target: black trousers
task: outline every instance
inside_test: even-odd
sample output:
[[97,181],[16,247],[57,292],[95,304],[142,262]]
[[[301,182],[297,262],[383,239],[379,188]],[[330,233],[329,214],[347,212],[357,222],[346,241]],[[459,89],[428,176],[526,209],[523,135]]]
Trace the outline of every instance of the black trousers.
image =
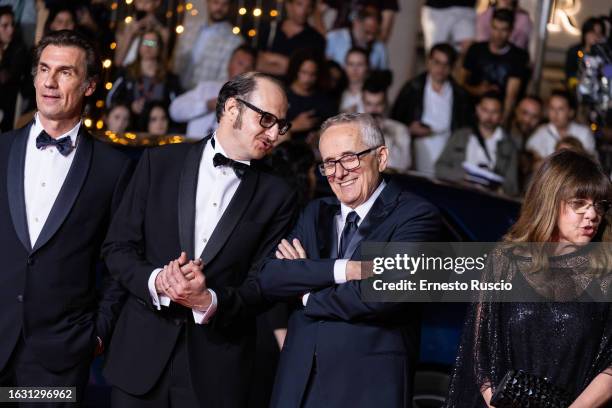
[[[186,339],[186,327],[178,340],[169,362],[158,382],[151,391],[143,395],[132,395],[114,386],[111,395],[111,403],[113,408],[201,408],[193,389],[189,367],[189,358]],[[156,358],[154,355],[150,358]]]
[[89,378],[89,371],[91,360],[84,361],[69,369],[59,372],[50,371],[39,363],[36,358],[28,347],[26,342],[21,337],[6,367],[0,374],[0,386],[5,387],[76,387],[76,393],[77,403],[71,402],[24,402],[17,404],[12,404],[2,403],[2,407],[53,408],[75,408],[80,406],[80,403],[83,399],[83,394]]

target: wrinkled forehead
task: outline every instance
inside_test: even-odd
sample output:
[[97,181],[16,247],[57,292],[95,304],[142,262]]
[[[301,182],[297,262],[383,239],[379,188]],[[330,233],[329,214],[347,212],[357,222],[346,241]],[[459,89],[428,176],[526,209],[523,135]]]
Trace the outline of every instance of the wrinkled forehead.
[[356,123],[341,123],[333,125],[325,130],[321,135],[319,142],[319,149],[323,160],[335,159],[349,153],[356,153],[366,148],[363,142],[360,130]]

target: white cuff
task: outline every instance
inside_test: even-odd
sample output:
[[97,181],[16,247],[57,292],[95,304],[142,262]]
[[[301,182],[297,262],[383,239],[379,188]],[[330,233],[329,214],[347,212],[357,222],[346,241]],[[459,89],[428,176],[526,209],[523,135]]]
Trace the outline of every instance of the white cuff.
[[307,293],[302,296],[302,303],[304,307],[307,305],[307,302],[310,295],[310,293]]
[[334,262],[334,280],[336,284],[341,284],[346,282],[347,281],[346,276],[346,268],[348,261],[348,259],[339,259]]
[[158,275],[163,269],[161,268],[156,268],[152,273],[149,278],[148,283],[148,287],[150,296],[153,304],[157,309],[157,310],[161,310],[161,306],[168,307],[171,302],[170,298],[164,295],[159,295],[156,290],[155,281]]
[[214,315],[217,309],[218,302],[216,293],[211,289],[207,289],[211,295],[212,299],[211,298],[211,303],[206,310],[200,310],[192,309],[193,316],[196,324],[207,324]]

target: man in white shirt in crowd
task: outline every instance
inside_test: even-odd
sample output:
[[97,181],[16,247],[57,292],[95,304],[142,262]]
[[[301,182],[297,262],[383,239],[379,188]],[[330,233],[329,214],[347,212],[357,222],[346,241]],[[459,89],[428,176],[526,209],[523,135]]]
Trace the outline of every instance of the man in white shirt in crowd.
[[409,170],[412,162],[411,155],[411,138],[407,127],[401,123],[387,117],[387,93],[386,87],[374,78],[365,82],[362,91],[362,95],[364,108],[364,112],[372,115],[376,120],[383,134],[388,151],[388,161],[387,168],[401,173]]
[[388,53],[385,45],[382,41],[378,40],[381,22],[381,16],[379,11],[368,8],[363,8],[357,14],[352,23],[352,27],[339,29],[330,31],[327,35],[326,57],[344,66],[347,54],[350,49],[357,46],[367,50],[369,54],[370,69],[375,70],[385,70],[389,69]]
[[215,80],[228,80],[226,68],[233,51],[243,42],[243,37],[232,32],[233,28],[228,19],[230,0],[207,0],[208,20],[201,28],[194,42],[175,54],[175,70],[179,75],[183,88],[188,90],[194,88],[200,81]]
[[[201,139],[217,128],[216,106],[217,102],[217,97],[225,81],[219,80],[209,80],[199,82],[195,88],[179,96],[173,100],[169,108],[169,112],[172,119],[176,122],[181,123],[188,122],[186,134],[188,139],[199,140]],[[256,51],[252,48],[246,45],[241,45],[233,51],[227,67],[228,78],[233,78],[238,75],[248,72],[254,69],[256,58]]]
[[461,181],[469,178],[474,175],[465,170],[466,165],[472,168],[483,169],[481,174],[492,173],[503,178],[501,185],[503,192],[509,195],[516,195],[520,192],[518,184],[518,150],[512,139],[501,126],[503,103],[500,94],[492,92],[483,95],[476,107],[477,125],[472,128],[463,128],[453,133],[449,139],[436,165],[436,176],[442,179],[452,181]]
[[461,128],[471,126],[473,122],[473,105],[467,92],[454,81],[451,74],[457,56],[453,47],[446,43],[440,43],[433,46],[430,51],[427,62],[427,70],[407,82],[402,88],[395,102],[390,117],[403,123],[409,127],[410,134],[414,141],[414,166],[417,171],[431,175],[434,173],[434,166],[452,132]]
[[526,149],[534,154],[534,159],[539,160],[543,159],[554,152],[556,144],[563,138],[571,136],[575,138],[581,142],[584,149],[590,154],[595,155],[596,149],[594,136],[588,127],[577,123],[573,119],[575,112],[573,99],[568,92],[561,90],[554,90],[551,95],[548,102],[548,115],[549,123],[540,126],[527,142]]

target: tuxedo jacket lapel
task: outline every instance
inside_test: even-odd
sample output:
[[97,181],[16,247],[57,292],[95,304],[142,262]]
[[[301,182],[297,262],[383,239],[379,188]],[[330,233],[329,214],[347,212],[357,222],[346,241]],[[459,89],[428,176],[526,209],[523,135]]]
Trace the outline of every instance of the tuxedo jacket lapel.
[[355,251],[360,245],[384,220],[397,204],[397,198],[401,190],[399,188],[395,183],[389,182],[383,190],[372,206],[370,210],[349,243],[346,254],[346,258],[352,258]]
[[22,129],[17,137],[12,142],[10,154],[8,159],[7,178],[7,189],[10,213],[15,230],[18,237],[24,247],[30,253],[31,247],[28,228],[25,201],[24,181],[25,159],[27,142],[30,129],[32,124]]
[[93,152],[93,141],[81,124],[77,142],[78,144],[73,161],[70,167],[69,171],[40,234],[31,252],[35,252],[49,241],[61,226],[70,212],[79,194],[88,174]]
[[335,217],[340,211],[340,204],[338,203],[332,204],[323,202],[319,209],[319,214],[316,228],[319,253],[321,259],[336,258],[338,253],[338,240],[335,221]]
[[224,245],[249,205],[257,187],[259,176],[259,172],[253,169],[249,169],[244,175],[236,191],[224,213],[213,231],[210,238],[201,255],[204,264],[210,263]]
[[178,216],[179,238],[182,251],[186,252],[189,259],[193,259],[195,256],[194,230],[195,232],[195,211],[197,187],[200,163],[204,149],[211,137],[211,134],[199,143],[193,145],[189,151],[184,164],[179,183],[178,202]]

